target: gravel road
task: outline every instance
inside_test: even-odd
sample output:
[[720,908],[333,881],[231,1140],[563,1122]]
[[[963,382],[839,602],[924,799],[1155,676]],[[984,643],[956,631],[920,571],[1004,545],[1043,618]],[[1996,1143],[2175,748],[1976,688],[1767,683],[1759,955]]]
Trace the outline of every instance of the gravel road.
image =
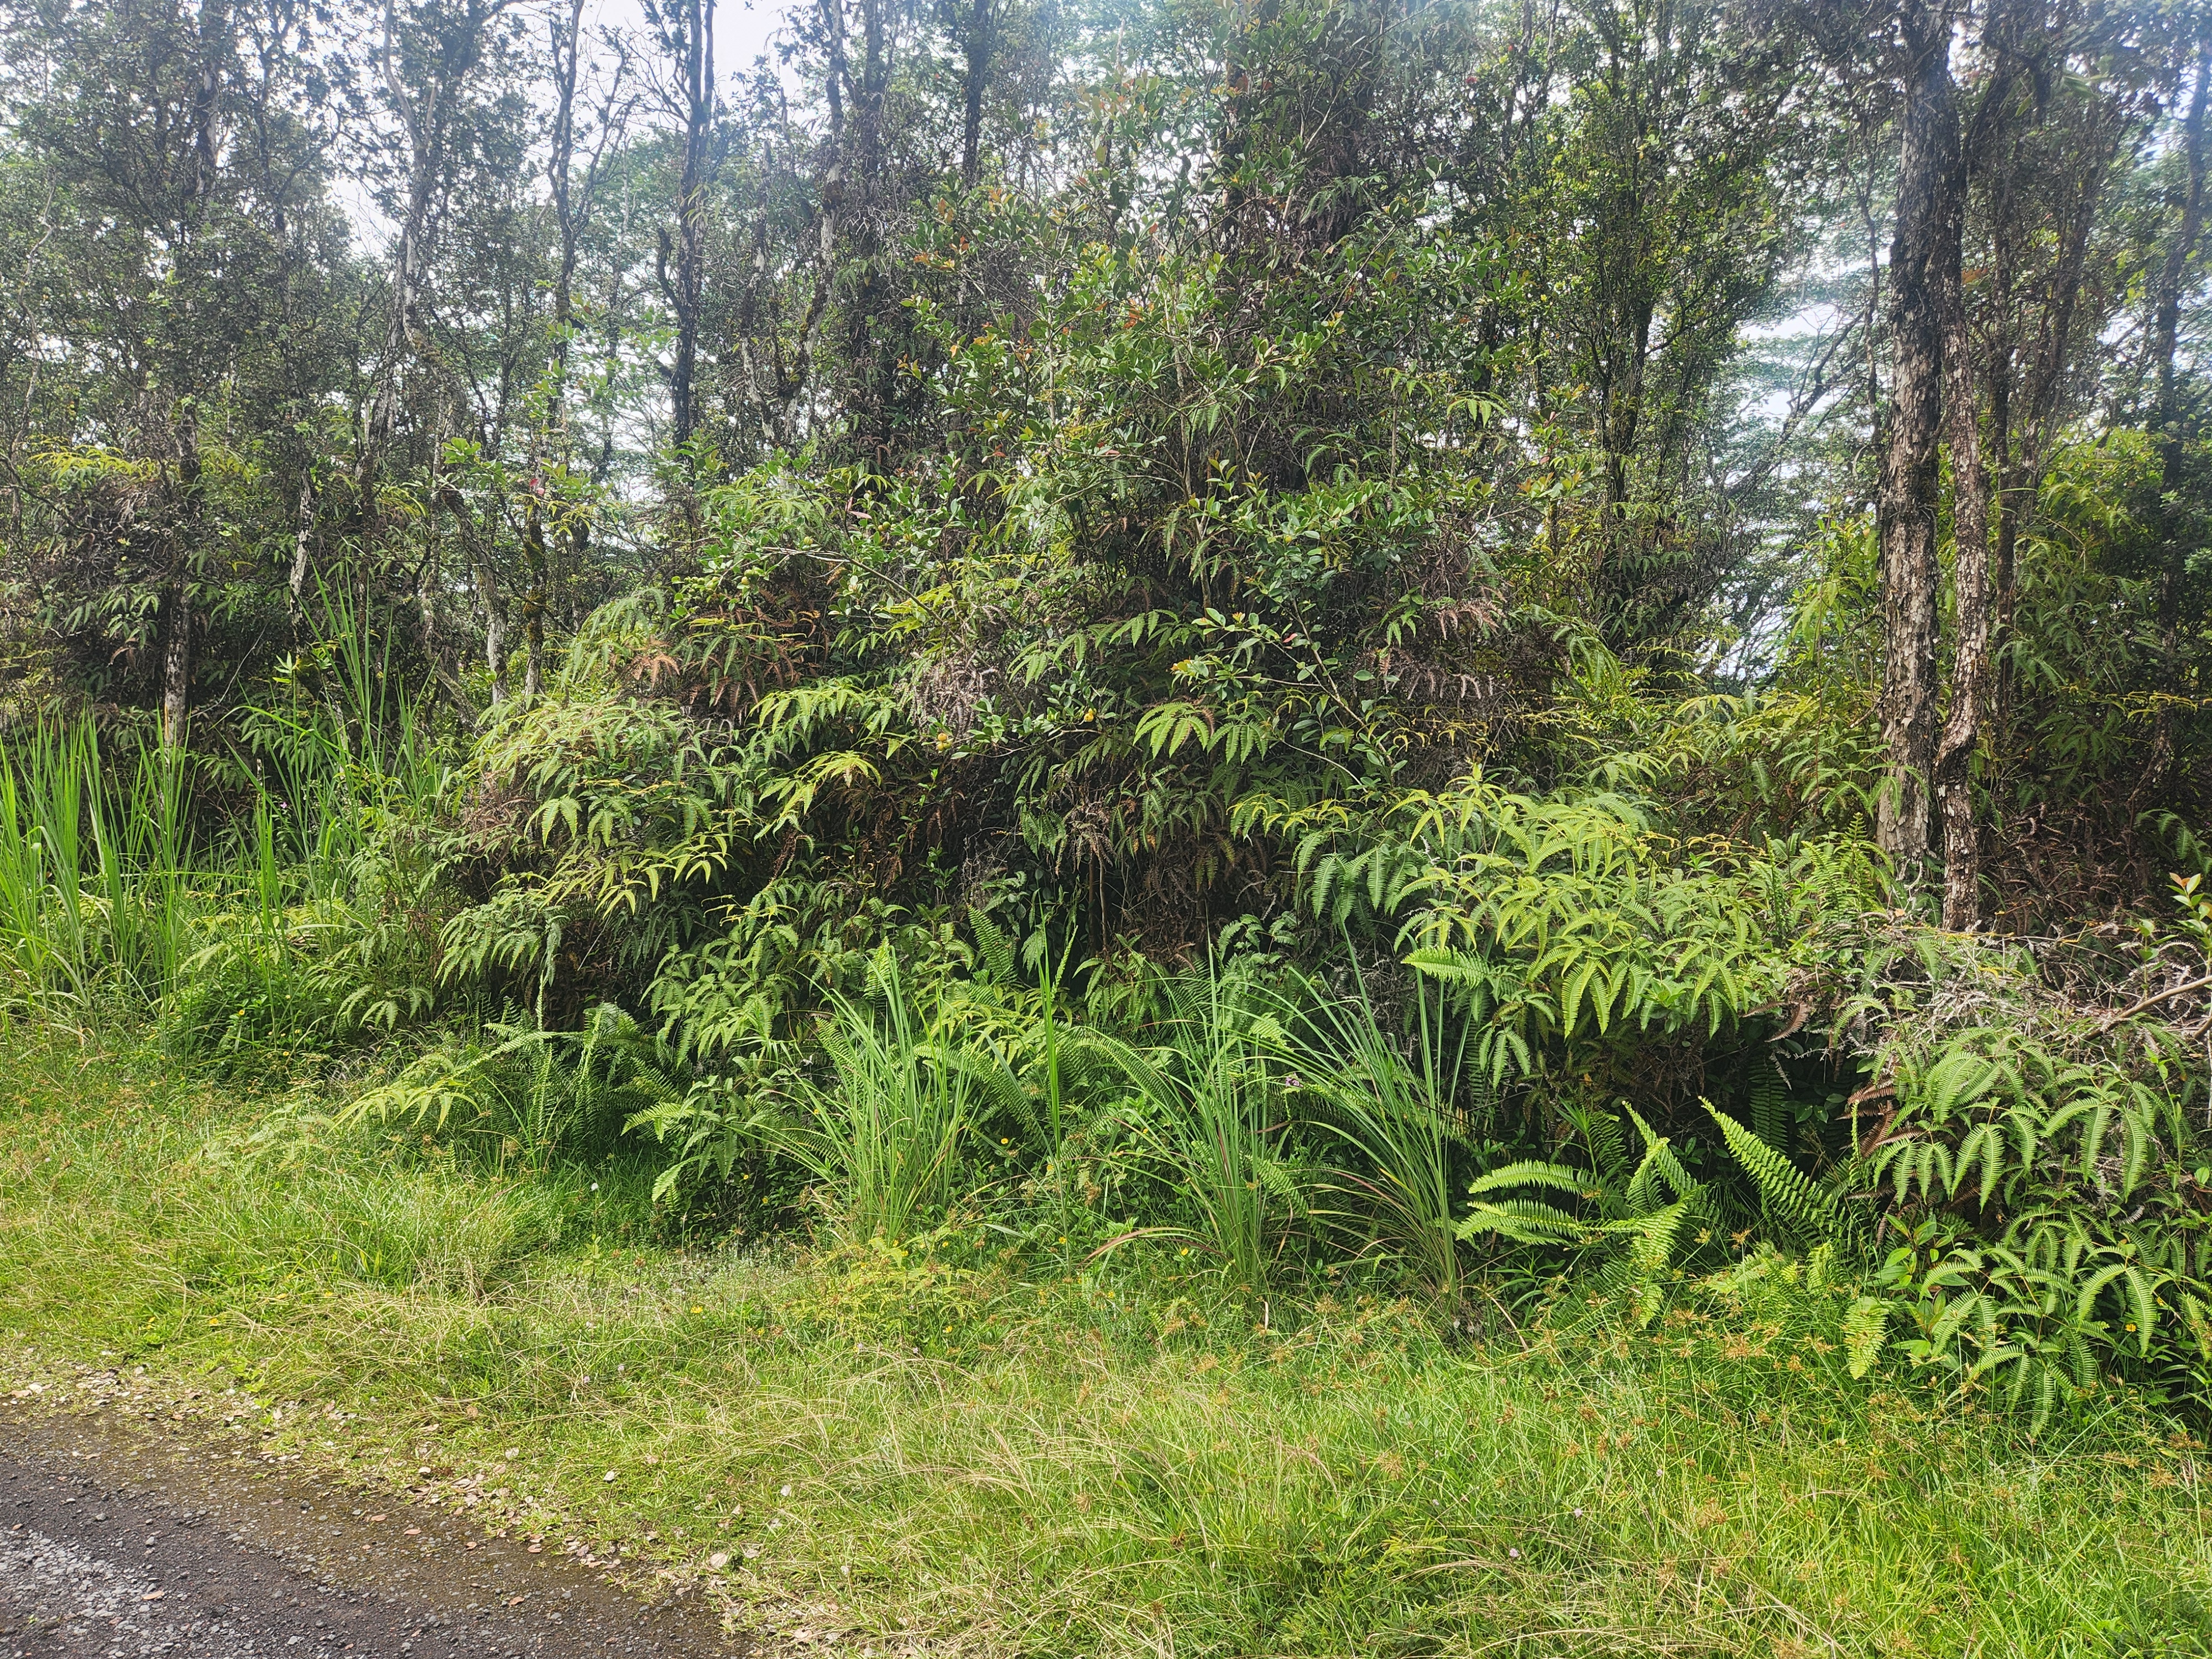
[[300,1477],[255,1480],[52,1418],[0,1421],[0,1659],[694,1659],[738,1652],[702,1609],[678,1603],[651,1609],[562,1557],[531,1553],[520,1540],[471,1537],[437,1509],[392,1500],[383,1511],[366,1510],[363,1495]]

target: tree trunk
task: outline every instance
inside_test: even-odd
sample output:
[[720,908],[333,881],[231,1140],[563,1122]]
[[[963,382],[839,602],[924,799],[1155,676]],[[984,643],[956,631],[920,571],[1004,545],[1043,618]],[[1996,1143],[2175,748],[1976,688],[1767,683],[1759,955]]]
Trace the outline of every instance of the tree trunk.
[[[1943,829],[1944,872],[1943,926],[1968,932],[1978,925],[1979,859],[1972,798],[1972,761],[1979,739],[1985,700],[1991,622],[1990,555],[1990,483],[1982,455],[1970,339],[1966,318],[1958,232],[1963,215],[1955,210],[1949,218],[1950,241],[1944,251],[1942,289],[1943,394],[1953,477],[1954,645],[1949,708],[1933,767],[1934,787]],[[1954,170],[1954,201],[1964,204],[1964,158]]]
[[203,528],[204,489],[196,417],[188,402],[178,426],[178,515],[172,548],[169,581],[160,609],[163,642],[161,684],[161,742],[166,748],[181,751],[188,740],[193,617],[191,591],[191,561]]
[[680,39],[669,43],[682,53],[678,67],[684,125],[684,153],[678,193],[673,276],[670,272],[671,240],[664,231],[659,246],[659,280],[676,319],[677,339],[669,379],[673,445],[679,451],[690,442],[696,429],[695,384],[707,237],[706,201],[714,97],[713,53],[714,0],[684,0]]
[[980,144],[984,90],[992,48],[992,0],[973,0],[965,46],[966,64],[961,171],[963,191],[973,191],[980,182]]
[[[853,379],[847,415],[861,460],[871,468],[885,467],[896,451],[896,357],[881,337],[894,303],[883,271],[884,112],[890,61],[883,0],[859,0],[861,53],[857,84],[845,63],[851,101],[852,164],[844,174],[838,228],[847,245],[844,267],[854,281],[845,308],[844,354]],[[842,39],[837,44],[838,60],[845,64]]]
[[2181,333],[2181,295],[2205,228],[2205,100],[2212,86],[2212,41],[2197,44],[2197,84],[2190,94],[2190,111],[2182,129],[2191,182],[2181,206],[2181,225],[2159,267],[2159,307],[2152,325],[2152,351],[2159,367],[2159,404],[2151,421],[2159,432],[2159,526],[2166,554],[2159,574],[2159,634],[2169,642],[2181,622],[2181,580],[2191,549],[2175,532],[2174,514],[2166,505],[2180,485],[2185,440],[2181,426],[2181,387],[2174,370],[2174,350]]
[[425,245],[435,175],[434,157],[426,149],[418,150],[412,165],[407,216],[401,225],[394,262],[393,289],[382,356],[371,399],[355,471],[355,518],[357,525],[367,526],[376,518],[375,496],[382,459],[397,428],[401,378],[405,362],[423,344],[418,319],[428,264]]
[[475,580],[485,620],[485,659],[489,678],[490,698],[495,707],[504,700],[506,658],[503,601],[499,591],[496,574],[488,558],[480,555],[476,562]]
[[556,11],[550,23],[550,43],[555,71],[555,108],[547,171],[561,244],[552,292],[553,328],[550,356],[552,385],[549,399],[554,421],[564,419],[567,370],[574,319],[573,288],[580,231],[579,204],[574,196],[575,109],[581,63],[580,27],[584,0],[570,0],[564,28]]
[[542,511],[548,462],[542,440],[547,424],[563,458],[568,455],[567,378],[574,322],[573,289],[583,216],[596,176],[596,167],[586,176],[584,204],[574,195],[575,108],[581,62],[580,26],[585,0],[569,0],[565,30],[555,12],[551,30],[556,104],[549,161],[549,176],[560,241],[552,297],[552,331],[544,421],[533,422],[531,471],[524,508],[525,579],[523,608],[525,659],[523,695],[532,700],[542,691],[543,629],[550,575]]
[[[2204,230],[2208,161],[2205,132],[2209,96],[2212,96],[2212,40],[2200,40],[2196,56],[2195,81],[2184,131],[2188,179],[2180,224],[2159,270],[2153,347],[2159,376],[2154,423],[2160,441],[2160,483],[2156,519],[2163,553],[2159,576],[2157,622],[2171,690],[2182,691],[2179,644],[2182,593],[2191,544],[2172,503],[2185,483],[2185,440],[2176,357],[2182,295]],[[2175,748],[2172,702],[2161,698],[2154,722],[2148,780],[2157,782],[2172,766]]]
[[526,592],[523,611],[523,626],[526,656],[524,696],[533,699],[542,691],[544,625],[549,586],[549,557],[538,480],[532,480],[532,492],[525,504],[524,543]]
[[191,678],[192,616],[188,586],[181,578],[172,584],[162,606],[163,629],[161,743],[166,749],[181,752],[186,745],[189,732],[189,690]]
[[191,113],[193,154],[192,198],[195,225],[204,217],[205,206],[212,197],[217,173],[216,125],[222,85],[222,63],[228,27],[227,0],[204,0],[198,17],[199,58]]
[[[817,185],[818,207],[815,282],[792,355],[790,374],[777,374],[769,421],[773,441],[791,447],[801,441],[817,340],[828,312],[836,268],[836,249],[846,187],[843,88],[846,73],[842,0],[820,0],[827,57],[825,82],[829,125],[823,166]],[[759,268],[765,276],[764,257]]]
[[484,27],[507,0],[460,0],[437,15],[436,65],[418,101],[402,85],[394,37],[398,26],[394,0],[386,0],[378,64],[386,90],[406,131],[409,168],[405,211],[398,232],[386,336],[355,469],[355,522],[364,526],[376,517],[376,491],[383,457],[397,428],[402,377],[407,362],[424,356],[429,342],[421,322],[429,271],[430,248],[458,94],[481,60]]
[[1892,399],[1878,493],[1884,659],[1880,727],[1887,755],[1887,774],[1877,807],[1877,838],[1907,886],[1924,880],[1930,847],[1929,780],[1937,741],[1938,562],[1936,547],[1942,347],[1939,264],[1949,205],[1948,184],[1959,164],[1959,129],[1949,64],[1948,18],[1927,0],[1908,0],[1902,21],[1909,56],[1888,306],[1893,348]]
[[[200,462],[197,408],[191,399],[204,389],[187,381],[176,410],[178,512],[170,557],[170,577],[160,611],[163,641],[161,677],[161,740],[165,749],[182,752],[188,740],[193,617],[191,588],[191,563],[204,535],[204,490]],[[218,168],[216,137],[228,21],[226,0],[204,0],[198,16],[198,65],[190,112],[191,184],[179,241],[185,247],[198,240],[214,198]],[[189,289],[184,301],[189,313]]]
[[312,573],[312,549],[315,510],[311,459],[302,456],[294,551],[287,583],[288,611],[295,626],[303,609],[305,587]]

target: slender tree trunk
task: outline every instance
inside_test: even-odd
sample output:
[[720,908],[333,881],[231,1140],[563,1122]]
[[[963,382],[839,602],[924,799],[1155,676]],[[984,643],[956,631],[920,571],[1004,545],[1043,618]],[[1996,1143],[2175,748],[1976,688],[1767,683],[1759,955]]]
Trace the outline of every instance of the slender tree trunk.
[[550,559],[540,498],[536,492],[537,480],[532,481],[533,491],[526,504],[523,537],[526,583],[523,622],[525,661],[524,696],[534,699],[542,691],[544,625],[548,599]]
[[2001,743],[2008,723],[2011,698],[2010,673],[2002,659],[2004,647],[2012,632],[2017,591],[2017,550],[2021,524],[2035,506],[2034,470],[2039,459],[2030,454],[2029,434],[2021,434],[2017,452],[2009,374],[1993,373],[1988,390],[1990,420],[1984,465],[1994,462],[1992,504],[1993,545],[1990,569],[1990,667],[1985,715],[1992,741]]
[[575,112],[581,62],[580,27],[585,0],[570,0],[564,29],[555,13],[551,41],[555,74],[556,107],[549,161],[549,176],[560,241],[552,297],[552,332],[544,419],[532,424],[532,453],[524,524],[525,581],[523,611],[525,658],[523,695],[533,700],[543,685],[544,619],[549,595],[550,561],[544,524],[547,460],[540,438],[548,426],[564,456],[568,451],[567,379],[574,321],[574,279],[578,257],[581,211],[574,193]]
[[[2162,548],[2157,599],[2158,632],[2171,690],[2182,690],[2179,641],[2182,593],[2191,543],[2172,504],[2185,483],[2186,441],[2176,359],[2182,295],[2204,231],[2208,161],[2205,133],[2209,98],[2212,98],[2212,40],[2200,40],[2196,56],[2194,84],[2184,129],[2188,180],[2180,224],[2159,270],[2153,345],[2158,377],[2154,423],[2160,442],[2160,485],[2156,517]],[[2172,765],[2175,749],[2172,711],[2167,700],[2162,698],[2154,721],[2148,781],[2160,781]]]
[[706,194],[710,159],[714,91],[712,35],[715,0],[684,0],[680,41],[672,42],[682,53],[678,69],[684,126],[684,153],[676,205],[678,226],[673,249],[665,231],[660,240],[659,275],[663,291],[675,316],[678,335],[669,378],[673,443],[679,450],[690,442],[696,429],[695,384],[707,240]]
[[366,526],[376,518],[375,497],[382,461],[397,427],[401,382],[407,362],[423,343],[418,319],[427,271],[426,243],[434,182],[433,158],[427,149],[418,149],[412,166],[407,216],[401,225],[394,263],[393,289],[383,352],[371,398],[355,471],[356,523]]
[[485,659],[489,678],[491,702],[495,706],[504,700],[506,656],[504,604],[490,560],[480,555],[475,564],[475,578],[480,603],[485,617]]
[[[442,571],[441,544],[443,538],[434,511],[426,520],[422,556],[416,575],[416,596],[422,645],[441,683],[453,678],[447,669],[438,602]],[[429,497],[432,502],[444,505],[458,523],[467,508],[459,492],[445,482],[443,462],[434,459],[429,475]],[[434,456],[442,456],[446,449],[445,434],[448,428],[442,410],[432,450]]]
[[379,67],[389,98],[406,131],[409,170],[406,204],[395,249],[392,296],[384,345],[355,467],[355,521],[365,526],[376,517],[376,493],[382,462],[397,428],[402,381],[408,363],[426,355],[429,341],[421,321],[457,95],[480,62],[485,26],[507,0],[453,0],[436,15],[435,66],[419,100],[410,96],[401,82],[396,39],[396,0],[386,0]]
[[[797,444],[808,424],[808,403],[817,344],[828,310],[836,269],[836,253],[846,193],[844,83],[846,74],[842,0],[820,0],[828,61],[824,82],[830,122],[823,167],[819,180],[815,283],[792,355],[790,374],[777,374],[772,417],[775,441],[785,445]],[[758,268],[765,274],[765,258]]]
[[896,448],[894,429],[897,364],[879,335],[891,302],[882,270],[883,117],[890,62],[883,0],[859,0],[861,55],[857,85],[846,71],[851,91],[852,165],[844,176],[839,229],[846,243],[845,267],[856,277],[846,307],[844,352],[853,377],[850,422],[863,460],[872,468],[885,465]]
[[187,743],[194,614],[191,601],[191,561],[204,530],[204,489],[196,415],[188,401],[178,422],[178,514],[170,558],[169,578],[159,612],[162,640],[161,706],[161,741],[167,748],[181,751]]
[[1884,654],[1881,725],[1888,769],[1876,812],[1879,841],[1908,886],[1924,879],[1930,846],[1929,778],[1937,743],[1938,564],[1936,542],[1942,354],[1939,258],[1946,240],[1947,185],[1958,165],[1959,131],[1948,57],[1948,19],[1929,0],[1907,0],[1903,22],[1909,58],[1890,282],[1889,313],[1893,343],[1892,398],[1878,493]]
[[182,752],[189,736],[189,694],[191,669],[191,637],[193,620],[187,583],[180,579],[172,583],[162,607],[163,650],[161,686],[161,741],[167,750]]
[[227,0],[204,0],[198,17],[199,58],[191,113],[193,148],[193,211],[196,222],[204,219],[206,205],[212,198],[217,173],[216,126],[222,83],[222,62],[229,25]]
[[311,562],[315,506],[311,465],[306,457],[302,457],[294,552],[287,582],[289,610],[296,620],[304,605],[304,591],[312,571]]
[[966,64],[961,168],[963,191],[973,191],[979,183],[981,159],[980,145],[984,91],[992,49],[992,0],[973,0],[965,44]]
[[[186,381],[175,420],[179,510],[167,586],[162,603],[161,738],[165,748],[181,753],[188,741],[194,617],[191,599],[191,563],[204,534],[204,494],[195,399],[206,389]],[[190,112],[191,155],[191,186],[179,244],[182,260],[197,259],[191,251],[204,228],[217,183],[218,163],[216,132],[228,22],[227,0],[203,0],[198,17],[198,65]],[[191,289],[186,286],[185,305],[189,313]]]
[[2161,471],[2170,480],[2179,447],[2179,400],[2176,360],[2181,303],[2187,274],[2203,236],[2207,177],[2205,133],[2209,97],[2212,97],[2212,41],[2199,42],[2189,108],[2183,127],[2187,181],[2179,226],[2161,261],[2154,321],[2153,354],[2158,373],[2154,422],[2163,443]]
[[[616,385],[621,365],[623,280],[618,268],[611,273],[603,312],[605,328],[599,342],[603,385],[610,389]],[[615,454],[615,414],[613,392],[608,391],[604,406],[599,411],[603,416],[592,474],[595,482],[604,486],[611,477]]]

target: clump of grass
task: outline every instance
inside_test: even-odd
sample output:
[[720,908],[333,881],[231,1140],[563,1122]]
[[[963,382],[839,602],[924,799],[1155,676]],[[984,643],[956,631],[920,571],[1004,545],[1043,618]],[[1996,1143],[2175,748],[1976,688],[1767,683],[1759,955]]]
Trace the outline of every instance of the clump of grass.
[[1166,1013],[1143,1034],[1150,1042],[1124,1042],[1092,1031],[1085,1041],[1127,1079],[1134,1097],[1118,1112],[1138,1161],[1156,1175],[1188,1220],[1132,1231],[1128,1237],[1188,1237],[1215,1264],[1228,1287],[1251,1298],[1265,1297],[1298,1226],[1310,1215],[1312,1175],[1286,1145],[1277,1062],[1284,1038],[1275,1005],[1242,976],[1212,972],[1167,982],[1162,988]]
[[940,1214],[951,1200],[963,1143],[989,1111],[1018,1095],[1013,1080],[994,1057],[932,1025],[915,1006],[896,955],[886,947],[870,963],[866,994],[859,1000],[835,998],[820,1040],[828,1077],[800,1079],[793,1111],[763,1115],[759,1125],[768,1141],[807,1170],[836,1229],[848,1239],[903,1238],[925,1218]]
[[[1855,1382],[1839,1343],[1840,1290],[1771,1255],[1683,1293],[1655,1327],[1478,1349],[1455,1345],[1430,1310],[1350,1283],[1278,1295],[1268,1322],[1167,1245],[1142,1240],[1088,1266],[1062,1265],[957,1213],[928,1231],[810,1255],[707,1255],[639,1243],[650,1173],[611,1165],[511,1185],[448,1162],[394,1163],[370,1144],[302,1122],[282,1152],[266,1120],[134,1057],[15,1054],[0,1122],[11,1200],[0,1217],[0,1325],[17,1339],[202,1388],[210,1374],[253,1378],[256,1399],[295,1403],[240,1440],[413,1483],[419,1465],[454,1468],[440,1493],[488,1516],[682,1563],[752,1626],[849,1632],[854,1647],[1045,1656],[1432,1653],[1790,1655],[2188,1653],[2212,1640],[2197,1586],[2212,1571],[2197,1438],[2112,1395],[2039,1439],[2022,1421],[1894,1372]],[[464,1270],[425,1239],[471,1204],[482,1218]],[[381,1238],[412,1267],[367,1272],[358,1246]]]
[[538,1184],[482,1179],[447,1164],[398,1170],[365,1169],[349,1162],[266,1186],[252,1179],[221,1182],[199,1199],[204,1212],[180,1218],[180,1230],[239,1241],[261,1259],[258,1278],[359,1280],[398,1291],[416,1289],[475,1298],[485,1295],[561,1235],[562,1216],[558,1194]]
[[1374,1243],[1397,1252],[1421,1285],[1447,1306],[1462,1299],[1460,1250],[1452,1212],[1464,1184],[1455,1180],[1455,1156],[1466,1139],[1464,1093],[1474,1081],[1466,1063],[1469,1024],[1448,1018],[1443,988],[1417,981],[1413,1000],[1413,1028],[1403,1042],[1386,1032],[1363,980],[1353,1001],[1340,1000],[1310,985],[1296,1010],[1285,1010],[1284,1058],[1317,1105],[1305,1115],[1352,1156],[1336,1182],[1357,1207],[1354,1218]]
[[603,1004],[588,1014],[580,1032],[550,1030],[537,1024],[489,1022],[475,1038],[449,1036],[382,1082],[344,1102],[335,1115],[341,1125],[369,1124],[449,1139],[499,1170],[513,1165],[541,1173],[608,1152],[628,1119],[681,1100],[672,1056],[627,1012]]
[[21,1006],[82,1014],[101,991],[145,999],[160,995],[173,975],[189,936],[185,757],[147,748],[120,757],[105,757],[94,725],[87,718],[63,726],[40,726],[12,735],[0,751],[0,988]]

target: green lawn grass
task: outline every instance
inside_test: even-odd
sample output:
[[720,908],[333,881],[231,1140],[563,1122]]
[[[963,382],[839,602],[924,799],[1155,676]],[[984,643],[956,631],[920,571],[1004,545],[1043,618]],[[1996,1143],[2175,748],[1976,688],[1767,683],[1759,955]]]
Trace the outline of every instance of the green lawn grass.
[[1455,1343],[1425,1310],[1354,1286],[1247,1311],[1164,1259],[1068,1260],[970,1228],[893,1251],[711,1250],[658,1243],[633,1167],[506,1177],[335,1131],[298,1100],[248,1102],[176,1076],[145,1054],[48,1045],[18,1033],[0,1056],[0,1358],[11,1381],[82,1399],[86,1366],[118,1371],[142,1402],[180,1401],[218,1425],[244,1466],[276,1455],[425,1491],[482,1520],[661,1568],[701,1585],[754,1632],[839,1631],[841,1653],[1041,1655],[2168,1655],[2212,1653],[2212,1547],[2202,1499],[2202,1447],[2180,1422],[2112,1400],[2030,1437],[2022,1425],[1893,1369],[1853,1382],[1830,1336],[1835,1301],[1778,1269],[1730,1294],[1692,1288],[1653,1328]]

